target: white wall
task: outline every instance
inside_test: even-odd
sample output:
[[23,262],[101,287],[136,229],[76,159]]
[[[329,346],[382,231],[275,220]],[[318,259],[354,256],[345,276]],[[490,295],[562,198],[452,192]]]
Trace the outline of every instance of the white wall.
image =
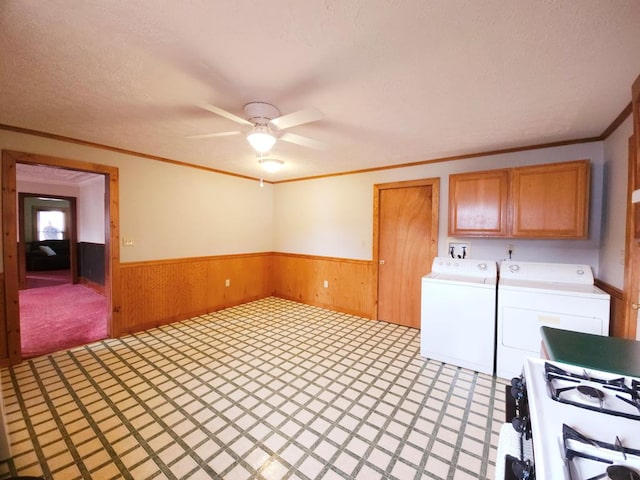
[[[501,260],[506,257],[506,244],[515,244],[513,259],[521,260],[582,263],[591,265],[597,275],[615,286],[622,286],[622,266],[617,266],[624,230],[624,200],[618,199],[626,189],[626,138],[631,127],[628,120],[606,141],[481,157],[470,159],[272,185],[258,186],[258,182],[63,142],[12,132],[0,131],[0,148],[55,156],[119,167],[120,177],[120,215],[121,237],[134,239],[134,247],[121,247],[121,261],[125,262],[251,252],[274,251],[369,260],[372,258],[373,184],[424,178],[440,177],[439,255],[447,255],[448,174],[460,172],[584,159],[590,159],[592,168],[591,210],[589,239],[581,241],[559,240],[468,239],[472,258]],[[101,235],[96,230],[81,239],[88,241]],[[602,223],[603,197],[606,214]],[[603,247],[603,261],[598,260]]]
[[65,185],[53,184],[44,184],[28,181],[24,181],[20,182],[17,182],[16,188],[18,193],[35,193],[54,196],[58,196],[77,197],[79,191],[78,187]]
[[272,185],[267,184],[261,189],[258,182],[113,152],[24,134],[0,130],[0,148],[77,160],[118,167],[120,182],[120,217],[121,237],[134,238],[135,246],[121,248],[121,261],[126,262],[227,254],[272,251],[272,228],[273,222]]
[[105,232],[105,177],[101,175],[90,181],[80,186],[77,204],[78,226],[78,233],[77,238],[78,242],[87,242],[101,244],[105,244],[106,239]]
[[631,115],[617,130],[604,141],[604,150],[605,180],[604,185],[602,242],[600,252],[600,261],[599,278],[604,281],[622,290],[624,282],[624,261],[626,226],[628,175],[628,139],[633,133],[633,124]]
[[469,244],[472,258],[499,260],[506,258],[507,243],[515,246],[513,258],[517,260],[576,263],[589,264],[597,274],[601,231],[601,212],[603,193],[603,141],[586,144],[572,145],[409,167],[296,182],[276,184],[274,194],[274,250],[282,252],[372,260],[373,214],[373,184],[425,178],[440,178],[440,200],[438,245],[439,255],[447,254],[448,176],[452,173],[585,159],[591,159],[591,210],[588,240],[550,240],[464,239]]

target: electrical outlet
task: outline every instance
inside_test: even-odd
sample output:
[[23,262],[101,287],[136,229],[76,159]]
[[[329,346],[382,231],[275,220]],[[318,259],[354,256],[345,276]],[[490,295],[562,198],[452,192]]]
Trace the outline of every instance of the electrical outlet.
[[464,243],[450,242],[449,245],[448,252],[447,256],[453,258],[459,259],[466,258],[470,258],[470,243]]
[[123,237],[122,240],[123,246],[134,246],[135,244],[134,239],[129,237]]
[[225,282],[225,287],[230,287],[230,279],[226,279]]
[[323,284],[324,288],[328,288],[329,284],[328,280],[324,280]]

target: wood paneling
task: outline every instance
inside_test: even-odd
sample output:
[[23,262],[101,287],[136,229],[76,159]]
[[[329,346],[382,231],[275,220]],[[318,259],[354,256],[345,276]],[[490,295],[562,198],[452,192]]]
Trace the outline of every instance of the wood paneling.
[[[120,264],[121,304],[119,323],[113,322],[113,336],[140,331],[149,328],[166,324],[268,296],[271,294],[271,254],[266,253],[193,258]],[[225,286],[225,279],[230,279],[230,287]]]
[[[376,287],[374,279],[374,264],[370,261],[353,260],[347,259],[278,253],[273,253],[273,260],[272,293],[276,296],[300,302],[371,319],[375,319],[375,297]],[[324,280],[328,280],[328,288],[324,288]]]
[[624,308],[623,291],[609,284],[596,279],[594,283],[598,287],[610,295],[610,312],[609,333],[611,336],[625,338],[627,335],[627,330],[624,317]]

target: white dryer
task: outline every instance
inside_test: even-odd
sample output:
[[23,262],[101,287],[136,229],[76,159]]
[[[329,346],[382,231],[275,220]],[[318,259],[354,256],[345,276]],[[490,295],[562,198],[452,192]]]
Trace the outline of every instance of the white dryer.
[[595,286],[591,267],[584,265],[507,261],[503,261],[500,266],[498,290],[496,358],[496,376],[508,379],[520,375],[527,357],[540,357],[541,349],[540,326],[548,326],[578,332],[605,335],[609,335],[610,296]]
[[493,375],[494,369],[496,288],[497,280],[497,266],[496,261],[463,259],[456,259],[445,257],[438,257],[433,260],[432,271],[422,279],[421,325],[421,355],[430,358],[454,365]]

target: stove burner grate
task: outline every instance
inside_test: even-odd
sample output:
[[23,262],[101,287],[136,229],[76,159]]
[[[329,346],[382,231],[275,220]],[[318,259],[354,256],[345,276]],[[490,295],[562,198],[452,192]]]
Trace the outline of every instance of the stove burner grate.
[[[631,387],[625,383],[625,378],[621,377],[607,380],[593,377],[585,371],[581,374],[570,372],[547,362],[545,366],[545,376],[549,392],[552,399],[558,402],[629,419],[640,420],[640,382],[632,378]],[[604,390],[612,392],[618,400],[634,407],[638,413],[630,412],[623,409],[604,408],[605,394]],[[589,401],[597,401],[597,406],[567,398],[563,394],[572,390],[577,390],[581,396]],[[603,387],[601,389],[582,384],[585,380]],[[569,383],[569,386],[556,386],[558,382],[562,385]]]
[[627,460],[627,455],[640,456],[640,450],[624,447],[617,436],[614,444],[595,440],[587,437],[576,430],[563,423],[563,441],[565,457],[569,464],[569,475],[572,480],[574,479],[572,471],[571,464],[575,459],[581,459],[608,464],[604,473],[591,477],[586,480],[598,480],[602,479],[619,480],[640,480],[640,474],[635,470],[629,467],[622,465],[617,465],[610,459],[604,458],[582,451],[578,451],[569,447],[569,442],[574,441],[595,447],[596,451],[600,450],[612,453],[616,452],[621,453],[623,458]]

